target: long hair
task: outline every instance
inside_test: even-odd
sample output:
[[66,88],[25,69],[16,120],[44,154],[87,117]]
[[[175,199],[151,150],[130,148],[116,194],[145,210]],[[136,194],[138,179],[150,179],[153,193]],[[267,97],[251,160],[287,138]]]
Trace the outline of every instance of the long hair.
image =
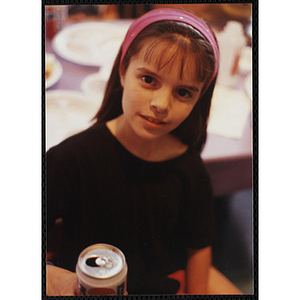
[[[196,30],[191,26],[187,24],[175,21],[160,21],[151,24],[142,30],[132,43],[129,48],[124,58],[121,69],[121,73],[125,74],[130,62],[131,57],[139,53],[144,45],[147,48],[145,52],[144,58],[156,64],[158,68],[163,68],[166,60],[161,58],[169,55],[170,46],[176,46],[176,49],[167,60],[168,63],[172,63],[173,59],[181,59],[181,70],[183,71],[187,57],[191,57],[195,60],[194,71],[197,81],[204,82],[203,91],[189,116],[175,129],[171,133],[177,137],[182,142],[190,147],[194,147],[199,151],[201,151],[206,140],[206,133],[211,101],[216,79],[214,79],[208,87],[207,84],[213,73],[215,61],[213,51],[211,46],[201,33]],[[120,49],[114,63],[110,77],[108,81],[102,104],[95,117],[97,123],[106,122],[115,118],[123,113],[122,106],[122,101],[123,89],[120,82],[119,67],[120,59],[122,50]],[[158,54],[155,46],[162,42],[166,43],[165,49]],[[147,43],[152,38],[151,44],[143,43],[148,39]]]

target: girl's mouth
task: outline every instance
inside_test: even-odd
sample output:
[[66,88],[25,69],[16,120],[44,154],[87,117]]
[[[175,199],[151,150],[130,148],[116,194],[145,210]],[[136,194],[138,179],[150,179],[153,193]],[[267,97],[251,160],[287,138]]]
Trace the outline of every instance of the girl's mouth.
[[141,117],[152,123],[157,124],[162,124],[160,125],[166,124],[167,124],[167,123],[161,120],[146,116],[144,116],[142,115]]

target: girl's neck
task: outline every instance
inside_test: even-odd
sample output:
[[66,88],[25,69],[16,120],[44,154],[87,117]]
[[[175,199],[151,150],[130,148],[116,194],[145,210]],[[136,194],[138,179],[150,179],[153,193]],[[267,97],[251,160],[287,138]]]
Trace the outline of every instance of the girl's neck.
[[140,138],[132,132],[126,130],[122,123],[122,119],[123,118],[119,117],[106,123],[107,127],[110,131],[125,148],[134,155],[142,159],[147,161],[158,162],[167,160],[175,158],[181,155],[187,151],[188,146],[179,141],[176,137],[170,134],[164,136],[160,138],[149,140]]

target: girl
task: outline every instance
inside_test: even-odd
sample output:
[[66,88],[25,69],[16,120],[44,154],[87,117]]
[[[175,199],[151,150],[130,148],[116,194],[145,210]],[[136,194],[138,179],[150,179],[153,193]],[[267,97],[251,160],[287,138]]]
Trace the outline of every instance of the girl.
[[[213,292],[210,287],[216,273],[211,267],[211,248],[213,237],[213,209],[210,182],[199,154],[206,140],[206,130],[211,100],[219,64],[218,46],[213,33],[203,21],[188,13],[172,9],[161,9],[151,11],[135,21],[129,29],[115,62],[107,87],[102,106],[96,116],[96,123],[91,128],[66,140],[49,150],[46,157],[47,167],[47,222],[49,234],[57,219],[62,219],[63,229],[62,245],[58,256],[52,259],[55,266],[47,265],[47,295],[74,295],[76,283],[75,268],[78,256],[83,249],[93,244],[100,243],[112,244],[124,252],[129,269],[128,273],[127,290],[129,294],[164,294],[189,293],[204,294]],[[239,293],[235,288],[228,290],[221,290],[220,293]],[[48,251],[51,245],[48,239]]]

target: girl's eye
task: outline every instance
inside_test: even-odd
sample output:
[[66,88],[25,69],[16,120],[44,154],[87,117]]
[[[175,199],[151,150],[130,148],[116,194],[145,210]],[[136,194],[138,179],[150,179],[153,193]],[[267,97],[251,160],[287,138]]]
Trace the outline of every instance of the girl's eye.
[[188,90],[184,89],[179,89],[177,92],[180,97],[185,97],[183,98],[191,97],[191,94]]
[[144,75],[146,76],[142,76],[143,83],[144,82],[147,84],[153,84],[154,82],[154,78],[152,76]]

